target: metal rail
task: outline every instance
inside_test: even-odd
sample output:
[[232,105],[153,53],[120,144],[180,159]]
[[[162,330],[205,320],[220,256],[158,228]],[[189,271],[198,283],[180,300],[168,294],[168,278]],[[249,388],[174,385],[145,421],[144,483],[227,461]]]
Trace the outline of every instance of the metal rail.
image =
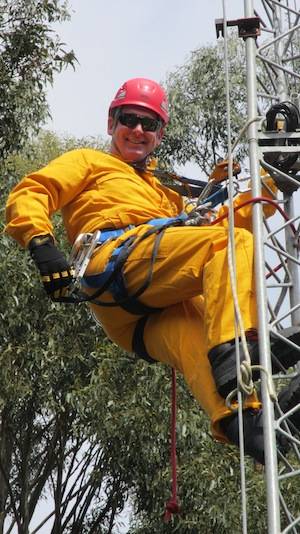
[[[300,106],[300,0],[243,0],[244,17],[234,21],[217,20],[217,32],[226,33],[225,26],[238,26],[239,37],[243,37],[245,44],[247,79],[247,132],[249,152],[249,159],[253,196],[261,197],[261,180],[260,171],[261,165],[284,187],[278,201],[284,210],[285,218],[276,215],[271,222],[264,220],[261,204],[255,203],[253,207],[253,223],[255,250],[255,268],[259,331],[260,363],[268,373],[272,373],[270,350],[270,333],[285,343],[285,339],[280,333],[284,327],[300,326],[299,242],[300,213],[295,215],[295,199],[298,195],[300,163],[300,131],[290,132],[282,131],[266,132],[266,122],[257,120],[258,115],[264,117],[272,104],[288,101]],[[300,533],[300,511],[293,508],[282,490],[282,485],[286,480],[300,482],[300,448],[299,431],[292,431],[288,419],[300,406],[283,415],[278,405],[272,401],[268,389],[267,376],[262,372],[262,393],[264,424],[265,463],[265,476],[268,516],[266,520],[268,534]],[[276,438],[279,434],[291,443],[291,453],[286,458],[277,451]],[[283,167],[276,166],[276,157],[288,158],[292,153],[295,157],[293,172]],[[283,380],[287,381],[299,371],[295,369],[289,375],[274,377],[274,383],[280,384]],[[243,534],[247,531],[243,512]],[[295,350],[300,347],[287,342]]]

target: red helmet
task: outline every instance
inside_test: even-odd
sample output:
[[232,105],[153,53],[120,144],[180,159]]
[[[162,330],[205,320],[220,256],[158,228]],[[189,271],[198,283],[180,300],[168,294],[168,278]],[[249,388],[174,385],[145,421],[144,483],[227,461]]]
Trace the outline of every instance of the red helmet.
[[134,105],[141,106],[155,112],[162,120],[166,125],[169,121],[167,96],[163,88],[157,82],[144,78],[135,78],[127,81],[120,87],[109,107],[109,112],[115,108],[126,105]]

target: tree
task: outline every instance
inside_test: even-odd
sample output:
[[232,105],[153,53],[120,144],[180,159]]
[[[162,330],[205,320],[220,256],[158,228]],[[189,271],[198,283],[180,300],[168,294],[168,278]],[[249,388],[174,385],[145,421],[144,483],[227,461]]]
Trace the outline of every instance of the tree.
[[53,82],[54,75],[70,64],[74,68],[75,60],[74,51],[67,51],[52,27],[55,22],[59,22],[68,19],[67,2],[58,0],[0,0],[0,158],[24,145],[30,134],[36,133],[49,115],[46,97],[46,85]]
[[[215,46],[211,45],[200,48],[192,52],[189,60],[169,75],[166,84],[169,95],[171,122],[166,131],[166,135],[158,152],[165,164],[184,164],[188,162],[195,162],[208,177],[217,160],[226,157],[227,151],[226,99],[225,90],[224,55],[223,40]],[[243,42],[232,39],[229,43],[230,53],[230,90],[232,137],[236,139],[241,128],[246,120],[246,78]],[[245,147],[240,143],[237,156],[242,159],[245,155]]]
[[[5,281],[5,289],[0,305],[0,327],[1,389],[0,408],[1,420],[0,455],[0,532],[4,532],[4,522],[9,532],[9,523],[17,525],[19,534],[26,534],[36,507],[48,487],[52,492],[54,500],[52,532],[57,534],[61,532],[81,532],[86,518],[86,514],[96,500],[97,506],[93,514],[93,523],[102,527],[97,532],[111,532],[109,525],[115,525],[115,516],[123,504],[126,484],[126,473],[120,475],[113,466],[110,449],[103,449],[94,437],[95,433],[86,430],[85,408],[80,405],[80,396],[89,385],[94,372],[97,376],[103,355],[113,359],[117,349],[105,339],[103,332],[92,321],[85,307],[63,307],[47,301],[35,269],[28,256],[9,240],[7,236],[1,235],[0,262],[1,279]],[[25,156],[20,153],[2,162],[1,169],[6,193],[21,175],[42,165],[68,148],[75,148],[79,142],[69,139],[60,142],[53,134],[45,133],[37,143],[27,147]],[[60,218],[56,222],[57,235],[60,236]],[[80,145],[93,143],[89,140],[80,140]],[[62,235],[59,243],[62,248],[66,247]],[[94,146],[99,146],[99,141],[93,140]],[[94,387],[101,386],[101,379]]]

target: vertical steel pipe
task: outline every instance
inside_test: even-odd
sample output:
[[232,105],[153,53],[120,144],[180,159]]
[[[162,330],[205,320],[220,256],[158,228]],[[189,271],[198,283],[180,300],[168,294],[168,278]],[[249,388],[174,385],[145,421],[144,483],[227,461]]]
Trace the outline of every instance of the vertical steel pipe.
[[[280,534],[280,525],[277,452],[274,425],[274,408],[268,392],[266,376],[262,375],[262,389],[263,411],[265,456],[266,487],[267,493],[268,521],[268,534]],[[257,298],[258,322],[260,357],[261,365],[272,375],[270,352],[268,321],[267,298],[266,290],[263,228],[263,221],[262,206],[257,202],[253,207],[253,224],[255,255],[256,294]],[[256,46],[255,37],[250,36],[245,38],[246,53],[248,118],[250,122],[248,130],[249,158],[253,197],[261,196],[261,185],[258,152],[258,135],[255,119],[257,115],[257,93],[256,70]],[[254,17],[253,0],[244,0],[245,17]]]

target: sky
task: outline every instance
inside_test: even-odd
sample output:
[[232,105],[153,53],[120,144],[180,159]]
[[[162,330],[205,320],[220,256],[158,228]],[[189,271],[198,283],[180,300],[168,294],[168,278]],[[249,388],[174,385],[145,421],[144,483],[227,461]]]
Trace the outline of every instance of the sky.
[[[53,120],[48,122],[46,127],[60,134],[70,134],[76,137],[106,135],[107,110],[114,95],[123,82],[134,77],[144,77],[163,82],[169,74],[188,60],[192,51],[204,45],[216,43],[215,19],[223,17],[223,0],[69,0],[71,21],[56,25],[56,30],[66,47],[74,49],[78,62],[75,71],[71,68],[56,76],[53,87],[48,89],[48,100]],[[224,0],[227,19],[243,17],[244,13],[244,0]]]

